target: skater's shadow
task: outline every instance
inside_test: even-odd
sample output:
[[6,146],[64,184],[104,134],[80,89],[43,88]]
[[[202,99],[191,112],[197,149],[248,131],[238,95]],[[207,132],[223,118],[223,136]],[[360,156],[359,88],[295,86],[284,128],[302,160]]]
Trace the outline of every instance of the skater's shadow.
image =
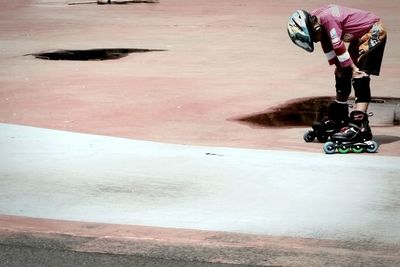
[[400,141],[400,136],[383,135],[375,135],[374,138],[379,144],[386,144],[393,143],[399,141]]

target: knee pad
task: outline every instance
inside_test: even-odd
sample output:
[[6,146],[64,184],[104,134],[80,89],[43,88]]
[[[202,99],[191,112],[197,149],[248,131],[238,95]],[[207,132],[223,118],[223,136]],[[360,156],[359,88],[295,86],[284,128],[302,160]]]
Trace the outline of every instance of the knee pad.
[[340,76],[336,75],[335,76],[336,85],[335,83],[336,92],[337,94],[343,96],[347,99],[351,92],[352,71],[352,69],[350,68],[346,68],[342,70],[342,74]]
[[355,102],[358,103],[360,102],[365,103],[369,103],[371,99],[370,81],[370,77],[369,76],[365,76],[365,77],[353,79],[353,85],[355,96]]

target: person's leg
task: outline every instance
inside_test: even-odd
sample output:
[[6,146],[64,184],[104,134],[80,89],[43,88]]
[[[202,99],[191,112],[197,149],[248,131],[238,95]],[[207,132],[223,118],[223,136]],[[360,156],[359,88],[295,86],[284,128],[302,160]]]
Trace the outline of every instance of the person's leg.
[[349,48],[352,53],[358,51],[358,57],[356,64],[360,70],[368,74],[368,76],[358,78],[354,78],[352,83],[355,94],[355,110],[350,115],[350,121],[348,127],[343,131],[332,136],[332,139],[339,141],[362,141],[369,140],[373,137],[370,129],[367,111],[371,100],[370,75],[379,75],[382,60],[386,41],[387,34],[381,22],[377,22],[368,33],[361,37],[358,44],[353,43]]
[[339,132],[341,128],[347,125],[349,120],[349,107],[347,101],[349,96],[351,92],[351,80],[352,74],[351,69],[336,69],[335,73],[336,101],[330,102],[327,108],[327,113],[321,121],[314,122],[312,127],[313,131],[307,133],[304,139],[308,142],[313,140],[315,135],[320,142],[324,142],[333,134]]
[[349,122],[346,128],[340,132],[333,135],[332,139],[336,141],[347,142],[353,141],[357,142],[361,142],[369,140],[373,137],[369,125],[368,115],[367,112],[369,103],[371,98],[370,87],[370,80],[369,76],[365,76],[365,77],[353,79],[353,84],[355,95],[355,110],[350,113],[350,117]]
[[367,112],[369,104],[371,100],[370,78],[369,76],[365,76],[365,77],[353,79],[353,85],[355,96],[355,101],[356,105],[355,106],[355,110],[361,111],[363,112]]
[[335,71],[335,79],[336,97],[336,101],[340,103],[347,103],[347,101],[351,92],[352,80],[352,68],[338,69],[338,67]]
[[360,102],[362,103],[357,103],[355,109],[359,111],[367,112],[369,104],[368,102]]

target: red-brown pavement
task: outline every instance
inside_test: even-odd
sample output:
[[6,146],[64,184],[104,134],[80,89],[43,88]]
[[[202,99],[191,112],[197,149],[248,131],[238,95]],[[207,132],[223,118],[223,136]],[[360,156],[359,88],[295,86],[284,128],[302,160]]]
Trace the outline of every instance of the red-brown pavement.
[[[320,143],[306,143],[301,139],[306,127],[262,128],[239,123],[231,118],[263,112],[272,107],[297,98],[334,95],[333,68],[329,67],[321,51],[309,54],[294,46],[287,37],[286,22],[290,13],[299,8],[312,9],[329,1],[270,1],[252,0],[194,1],[162,0],[157,4],[109,5],[67,5],[66,1],[39,0],[33,1],[15,0],[0,3],[0,122],[61,130],[167,143],[207,146],[266,149],[323,153]],[[356,258],[363,262],[370,260],[399,263],[398,247],[376,247],[370,252],[367,247],[354,248],[338,241],[217,233],[189,230],[57,221],[2,215],[0,224],[2,236],[21,232],[51,238],[67,235],[94,237],[99,243],[110,236],[125,240],[144,241],[144,249],[157,244],[161,246],[189,244],[230,249],[230,245],[245,248],[254,246],[254,261],[240,261],[240,255],[210,257],[213,261],[243,263],[272,264],[259,256],[268,251],[280,251],[286,258],[279,258],[274,264],[322,265],[319,260],[334,263],[339,257],[347,263]],[[400,97],[398,88],[400,64],[398,3],[394,1],[360,1],[351,1],[350,6],[371,10],[381,16],[389,32],[381,76],[372,78],[372,95],[386,97]],[[58,49],[89,49],[93,48],[133,48],[162,49],[166,51],[133,54],[117,60],[99,61],[55,61],[41,60],[25,54]],[[373,132],[381,145],[378,153],[370,156],[400,156],[399,127],[373,127]],[[111,248],[103,247],[96,250],[106,252],[115,251],[110,240]],[[147,254],[142,251],[133,250],[128,253]],[[263,245],[249,245],[256,240]],[[295,254],[305,256],[296,259]]]

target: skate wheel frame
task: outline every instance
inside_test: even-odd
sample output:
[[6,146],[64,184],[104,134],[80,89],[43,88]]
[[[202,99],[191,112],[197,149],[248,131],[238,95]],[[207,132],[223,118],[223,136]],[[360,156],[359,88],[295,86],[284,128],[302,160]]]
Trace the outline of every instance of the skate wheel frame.
[[338,151],[343,154],[345,154],[349,152],[350,151],[350,147],[349,147],[345,145],[341,145],[338,147]]
[[305,142],[313,142],[315,140],[315,136],[314,132],[310,130],[311,131],[307,131],[304,135],[303,137]]
[[379,145],[375,141],[371,140],[362,143],[350,144],[338,144],[331,141],[325,143],[323,147],[324,152],[327,154],[334,154],[336,150],[337,149],[339,153],[344,154],[346,154],[350,152],[357,153],[364,153],[362,152],[375,153],[378,149]]
[[366,151],[370,153],[375,153],[378,149],[379,146],[375,141],[371,140],[369,141],[367,141],[366,144],[367,144]]
[[327,142],[328,138],[328,136],[326,135],[318,135],[317,138],[318,141],[322,143]]
[[336,146],[334,142],[326,142],[323,147],[324,152],[327,154],[334,154],[336,149]]
[[328,138],[328,135],[320,133],[316,133],[315,131],[309,130],[311,131],[307,131],[303,136],[304,141],[307,142],[313,142],[317,137],[317,140],[321,143],[327,142]]
[[365,151],[365,148],[361,145],[354,145],[356,146],[352,147],[352,152],[357,153],[361,153]]

